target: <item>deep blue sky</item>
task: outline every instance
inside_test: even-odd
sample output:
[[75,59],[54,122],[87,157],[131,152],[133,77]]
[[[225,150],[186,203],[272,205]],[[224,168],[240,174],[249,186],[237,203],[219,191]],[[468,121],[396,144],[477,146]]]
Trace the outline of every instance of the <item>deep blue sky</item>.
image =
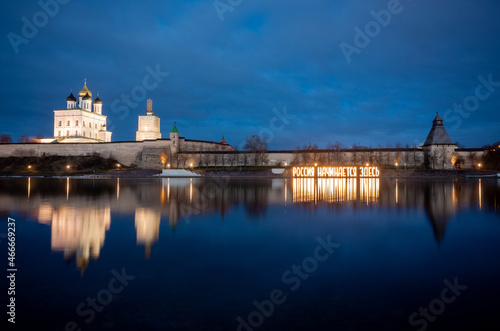
[[112,111],[112,103],[142,84],[149,66],[171,74],[146,96],[152,98],[155,112],[161,117],[161,132],[166,138],[175,120],[182,137],[219,141],[223,133],[229,143],[237,146],[249,135],[264,132],[266,138],[276,108],[294,116],[281,132],[275,131],[270,141],[271,149],[291,149],[311,142],[323,147],[329,142],[340,141],[346,145],[415,144],[424,142],[437,110],[442,115],[451,138],[469,147],[477,147],[500,139],[500,87],[479,90],[483,98],[476,111],[450,112],[445,116],[446,110],[474,95],[480,76],[500,82],[500,2],[492,0],[402,0],[389,23],[347,62],[340,46],[342,42],[354,45],[355,27],[361,28],[374,19],[370,12],[386,9],[392,1],[363,1],[243,0],[220,18],[213,5],[213,0],[145,1],[72,1],[66,4],[26,43],[19,44],[17,54],[8,38],[9,31],[22,36],[23,16],[33,23],[33,15],[42,10],[37,1],[14,1],[2,3],[0,25],[3,43],[0,50],[2,79],[0,93],[2,100],[0,132],[11,134],[15,142],[21,134],[53,136],[53,110],[65,108],[65,100],[72,88],[75,93],[82,89],[84,77],[95,97],[98,91],[104,104],[103,112],[114,123],[113,140],[134,140],[138,116],[146,111],[146,98],[141,99],[136,107],[129,107],[129,115]]

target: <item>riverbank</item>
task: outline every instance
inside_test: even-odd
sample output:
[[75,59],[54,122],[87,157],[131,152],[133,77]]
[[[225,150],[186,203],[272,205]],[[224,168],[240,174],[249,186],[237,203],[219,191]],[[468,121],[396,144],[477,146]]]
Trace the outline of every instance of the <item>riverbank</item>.
[[[452,178],[465,178],[470,175],[489,175],[499,173],[500,171],[487,171],[465,170],[394,170],[390,169],[384,170],[380,170],[380,178],[403,178],[408,179],[431,178],[441,179]],[[291,178],[290,170],[286,171],[282,174],[273,174],[271,169],[233,170],[214,170],[194,169],[193,171],[205,177],[223,177],[246,178]],[[123,170],[98,173],[90,175],[83,175],[83,177],[102,178],[137,178],[154,177],[162,172],[158,170]]]

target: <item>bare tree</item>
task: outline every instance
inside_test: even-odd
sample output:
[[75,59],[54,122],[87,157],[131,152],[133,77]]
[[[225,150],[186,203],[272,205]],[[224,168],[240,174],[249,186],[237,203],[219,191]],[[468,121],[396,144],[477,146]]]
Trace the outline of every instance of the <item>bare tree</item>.
[[243,149],[246,151],[252,152],[254,155],[254,166],[261,165],[267,162],[267,149],[268,145],[266,139],[262,138],[258,135],[254,135],[247,137],[246,142]]
[[0,143],[12,143],[12,140],[10,135],[8,134],[1,134],[0,137]]
[[343,144],[338,141],[336,141],[333,147],[335,152],[335,163],[337,164],[341,164],[343,160],[342,159],[342,151],[345,147]]
[[381,144],[378,144],[377,149],[376,161],[379,166],[382,165],[383,159],[383,155],[382,148],[383,148]]
[[22,134],[18,140],[19,143],[28,143],[29,141],[29,136],[26,134],[23,135]]
[[470,151],[467,156],[468,161],[472,164],[473,169],[477,168],[476,167],[475,163],[476,161],[476,156],[474,152]]

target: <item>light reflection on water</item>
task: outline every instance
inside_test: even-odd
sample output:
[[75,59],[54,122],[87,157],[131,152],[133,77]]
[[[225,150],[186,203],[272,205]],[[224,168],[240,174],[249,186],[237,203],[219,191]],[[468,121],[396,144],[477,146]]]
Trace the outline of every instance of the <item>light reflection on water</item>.
[[[50,247],[59,261],[66,260],[81,279],[85,279],[94,265],[105,270],[107,266],[98,263],[106,258],[103,252],[118,251],[126,256],[130,253],[129,243],[140,247],[141,261],[147,262],[146,268],[162,268],[167,255],[177,256],[182,260],[172,267],[180,279],[190,275],[179,272],[193,263],[189,258],[182,259],[182,251],[164,252],[165,244],[181,247],[181,239],[173,243],[168,240],[176,236],[184,240],[202,227],[202,237],[211,235],[209,242],[215,246],[234,240],[264,241],[269,246],[258,257],[263,260],[267,257],[282,258],[289,255],[300,261],[311,249],[302,241],[304,229],[309,228],[313,242],[318,234],[333,233],[346,236],[342,242],[343,247],[355,246],[369,257],[348,258],[346,264],[369,266],[374,259],[381,259],[371,271],[376,278],[376,269],[392,268],[391,259],[397,260],[408,238],[398,239],[397,245],[383,256],[369,256],[373,244],[370,231],[392,243],[394,234],[402,235],[400,225],[414,220],[418,226],[410,229],[427,236],[416,240],[426,242],[430,237],[437,250],[422,253],[422,258],[430,260],[441,254],[444,246],[458,251],[457,240],[446,244],[445,236],[451,222],[460,215],[472,212],[498,217],[500,180],[447,180],[439,181],[377,178],[373,179],[339,178],[323,179],[302,178],[290,179],[174,179],[102,179],[96,180],[65,178],[55,179],[33,178],[14,179],[0,179],[0,212],[23,220],[30,219],[37,221],[40,227],[50,227]],[[475,228],[475,220],[471,220],[460,235],[467,238],[469,232],[487,236],[482,227]],[[203,257],[211,264],[218,265],[233,253],[234,245],[220,256]],[[262,232],[247,234],[241,230],[241,224],[268,224],[269,228],[257,227]],[[268,265],[256,259],[251,262],[266,271],[273,280],[283,269],[273,272]],[[132,220],[135,234],[121,229],[125,226],[123,220]],[[398,223],[387,223],[392,211],[405,213],[397,217]],[[272,230],[274,225],[284,226],[277,236]],[[296,257],[292,253],[298,244],[303,253]],[[453,277],[458,269],[449,267],[447,277]],[[133,265],[137,259],[131,256],[124,260]],[[490,251],[481,252],[485,259],[492,256]],[[421,302],[409,303],[409,307],[418,308]],[[374,220],[367,224],[365,211]],[[208,228],[215,228],[218,236],[214,237]],[[416,256],[405,258],[401,261],[420,258],[417,251]],[[423,278],[428,271],[421,267],[424,273],[415,277]],[[242,305],[255,299],[251,294]],[[42,260],[47,257],[41,252],[36,256]],[[271,245],[284,250],[273,252]],[[244,246],[237,253],[247,254]],[[87,295],[75,297],[76,303]],[[464,264],[476,262],[476,256]],[[485,218],[481,226],[488,223],[489,218]],[[481,238],[472,238],[482,245]],[[360,224],[371,227],[366,231]],[[256,228],[252,226],[243,230],[248,231]],[[263,287],[262,292],[273,288]],[[317,283],[316,287],[327,286]],[[19,236],[25,235],[21,229]],[[493,246],[493,242],[483,241]],[[345,277],[350,278],[350,270]],[[335,291],[329,287],[325,291]],[[69,271],[62,276],[68,277]],[[420,230],[429,228],[428,232]]]
[[[302,205],[312,208],[327,205],[335,206],[350,203],[351,208],[361,208],[365,206],[387,206],[394,208],[424,209],[432,225],[437,242],[443,238],[449,219],[461,209],[472,208],[483,209],[482,180],[466,182],[455,180],[424,183],[417,181],[386,180],[377,178],[364,179],[344,178],[315,179],[311,178],[275,179],[251,183],[243,181],[209,181],[177,178],[146,181],[121,180],[89,180],[65,178],[63,187],[57,179],[26,178],[14,181],[15,194],[25,185],[27,191],[25,200],[21,195],[0,192],[3,196],[0,210],[26,212],[36,217],[40,223],[50,225],[52,230],[51,246],[53,251],[63,251],[66,259],[76,255],[76,263],[82,271],[87,265],[90,258],[97,259],[105,240],[106,232],[110,227],[112,212],[135,214],[137,245],[145,246],[146,256],[150,255],[152,245],[158,241],[161,218],[167,218],[171,228],[175,229],[179,221],[205,213],[217,212],[223,215],[236,204],[244,202],[250,217],[258,217],[271,204],[290,204]],[[498,183],[491,179],[488,183],[488,198],[485,207],[497,211]],[[85,189],[92,185],[91,193]],[[110,198],[113,191],[116,199]]]

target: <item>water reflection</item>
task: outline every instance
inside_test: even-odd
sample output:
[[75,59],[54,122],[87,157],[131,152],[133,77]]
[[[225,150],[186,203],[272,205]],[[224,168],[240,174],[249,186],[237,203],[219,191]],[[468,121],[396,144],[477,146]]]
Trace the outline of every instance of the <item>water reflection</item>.
[[135,211],[135,224],[137,239],[137,245],[145,245],[145,252],[146,258],[150,257],[152,243],[153,244],[158,241],[161,216],[161,210],[157,210],[150,208],[137,208]]
[[111,180],[20,178],[16,179],[0,179],[0,212],[8,214],[16,212],[34,219],[51,227],[51,247],[53,251],[62,252],[67,261],[76,260],[76,265],[83,271],[91,259],[97,259],[104,244],[106,233],[109,229],[112,216],[123,215],[135,218],[136,240],[137,245],[144,246],[146,259],[150,257],[152,246],[159,240],[160,224],[168,219],[169,227],[174,231],[182,221],[187,223],[208,213],[218,214],[223,222],[225,215],[238,206],[242,206],[250,220],[265,220],[269,206],[282,206],[288,208],[369,208],[403,209],[416,211],[423,210],[427,216],[437,242],[442,242],[448,224],[457,213],[470,209],[497,211],[500,185],[498,180],[458,180],[440,181],[340,178],[316,179],[306,178],[284,179],[229,180],[191,179],[115,179]]
[[304,202],[312,202],[317,203],[322,201],[330,203],[338,203],[352,201],[360,201],[368,204],[377,202],[379,197],[379,188],[380,184],[378,178],[363,179],[349,178],[323,178],[319,179],[309,178],[293,178],[293,203]]
[[111,211],[109,205],[101,208],[90,206],[84,208],[72,205],[55,207],[44,203],[39,208],[38,219],[40,223],[44,223],[51,226],[51,251],[64,252],[64,259],[69,262],[75,258],[77,267],[81,270],[82,274],[89,262],[90,258],[97,260],[105,240],[105,235],[110,226],[111,220]]

